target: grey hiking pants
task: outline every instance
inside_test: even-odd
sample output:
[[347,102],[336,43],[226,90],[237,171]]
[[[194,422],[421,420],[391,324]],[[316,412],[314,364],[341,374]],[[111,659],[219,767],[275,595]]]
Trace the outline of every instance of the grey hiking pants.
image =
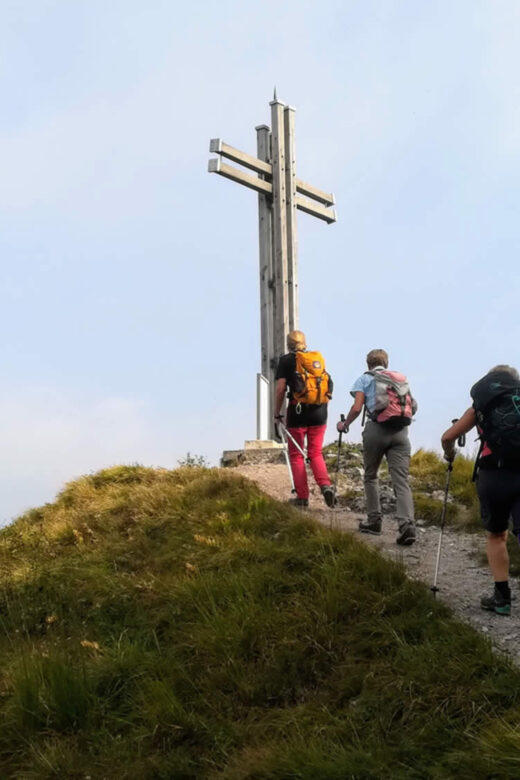
[[391,431],[378,423],[368,420],[363,430],[363,449],[365,473],[364,478],[364,483],[368,520],[380,519],[382,515],[380,504],[378,472],[382,459],[386,456],[391,479],[397,502],[396,511],[396,518],[400,528],[408,522],[414,520],[414,511],[412,494],[408,479],[411,449],[407,426],[399,431]]

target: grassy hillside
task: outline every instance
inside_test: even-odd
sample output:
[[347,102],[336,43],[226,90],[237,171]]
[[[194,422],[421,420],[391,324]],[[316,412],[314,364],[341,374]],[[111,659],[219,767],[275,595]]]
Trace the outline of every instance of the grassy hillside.
[[351,536],[328,531],[297,512],[262,495],[251,483],[229,472],[191,468],[163,472],[135,466],[106,470],[68,485],[54,504],[32,511],[0,533],[0,719],[0,777],[25,778],[256,778],[298,778],[328,780],[372,778],[509,778],[517,776],[520,759],[520,674],[494,655],[488,642],[452,619],[424,586],[407,580],[400,566],[385,560]]

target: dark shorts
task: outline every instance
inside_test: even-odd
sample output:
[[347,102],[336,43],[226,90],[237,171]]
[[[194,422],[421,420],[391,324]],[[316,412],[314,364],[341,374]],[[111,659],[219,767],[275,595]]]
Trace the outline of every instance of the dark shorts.
[[498,533],[508,530],[511,518],[514,533],[520,533],[520,471],[513,471],[506,469],[493,469],[487,470],[481,469],[478,474],[477,489],[480,502],[483,526],[489,532]]

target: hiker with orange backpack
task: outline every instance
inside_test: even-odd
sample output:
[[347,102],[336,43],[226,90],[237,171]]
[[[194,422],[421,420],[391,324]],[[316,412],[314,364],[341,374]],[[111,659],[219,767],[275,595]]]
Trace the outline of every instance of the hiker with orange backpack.
[[290,500],[298,507],[308,507],[309,490],[304,455],[305,439],[307,444],[307,458],[317,484],[320,488],[327,506],[332,507],[335,502],[334,492],[323,457],[322,450],[327,420],[327,406],[332,394],[332,379],[325,369],[325,362],[321,353],[316,351],[307,351],[305,335],[300,331],[291,331],[287,337],[287,347],[289,352],[280,358],[276,374],[275,407],[275,423],[285,422],[281,412],[286,393],[288,401],[286,415],[287,438],[290,465],[297,497]]
[[411,449],[408,433],[408,427],[417,409],[417,404],[411,394],[406,376],[398,372],[388,370],[388,355],[384,349],[373,349],[366,357],[368,370],[355,381],[351,391],[354,401],[345,419],[337,423],[337,431],[347,433],[351,424],[365,408],[368,420],[363,430],[364,484],[367,512],[367,519],[359,522],[359,531],[379,536],[382,525],[382,516],[379,492],[378,473],[382,458],[386,457],[397,504],[396,515],[398,526],[397,544],[410,546],[416,539],[413,498],[409,482],[409,468]]

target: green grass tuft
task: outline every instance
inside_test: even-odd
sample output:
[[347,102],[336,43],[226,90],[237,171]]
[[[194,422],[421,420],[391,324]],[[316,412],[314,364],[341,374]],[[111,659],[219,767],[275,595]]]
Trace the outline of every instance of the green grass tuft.
[[[420,518],[425,521],[427,525],[433,524],[437,525],[441,523],[443,507],[443,501],[438,499],[434,499],[417,491],[413,491],[413,497],[416,517]],[[453,525],[459,516],[459,508],[456,504],[448,503],[446,509],[446,516],[445,521],[447,525]]]

